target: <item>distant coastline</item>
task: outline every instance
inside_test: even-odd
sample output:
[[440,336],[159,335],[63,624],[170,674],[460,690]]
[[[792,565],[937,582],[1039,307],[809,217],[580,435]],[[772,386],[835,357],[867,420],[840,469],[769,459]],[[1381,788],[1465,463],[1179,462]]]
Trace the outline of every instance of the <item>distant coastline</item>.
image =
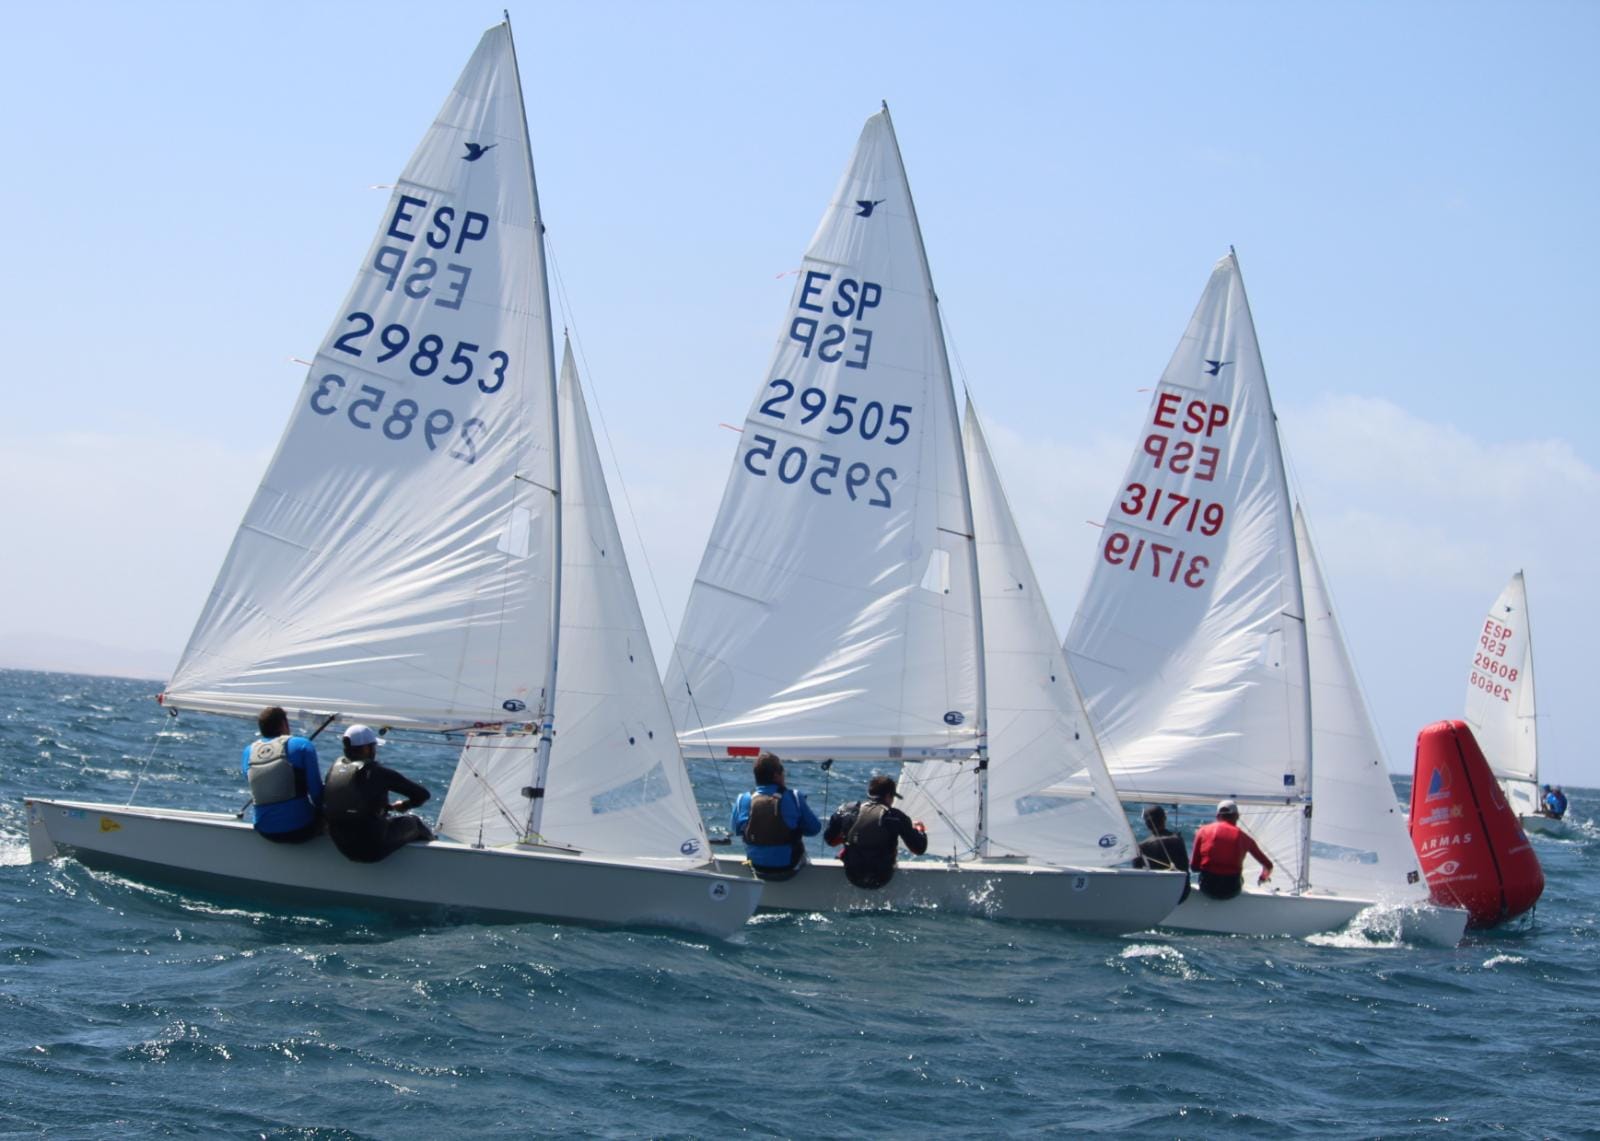
[[0,668],[146,680],[159,683],[170,677],[178,657],[177,651],[138,650],[80,639],[30,632],[11,632],[0,635]]

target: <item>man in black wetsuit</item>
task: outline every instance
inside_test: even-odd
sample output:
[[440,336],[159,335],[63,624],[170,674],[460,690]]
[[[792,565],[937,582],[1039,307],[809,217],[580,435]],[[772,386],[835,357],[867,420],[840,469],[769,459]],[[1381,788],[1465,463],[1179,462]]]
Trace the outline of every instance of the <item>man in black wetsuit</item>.
[[[1168,830],[1165,812],[1160,805],[1150,805],[1143,810],[1142,818],[1151,835],[1139,843],[1139,853],[1132,861],[1133,867],[1160,870],[1179,870],[1187,874],[1190,869],[1188,850],[1179,832]],[[1191,890],[1187,878],[1179,903],[1187,898]]]
[[[409,842],[433,840],[433,833],[421,819],[408,813],[431,798],[428,790],[375,760],[377,747],[384,742],[366,725],[350,725],[343,738],[344,754],[330,769],[324,786],[323,809],[330,838],[342,854],[355,862],[378,862]],[[392,804],[388,798],[393,791],[406,799]]]
[[874,890],[887,884],[894,875],[899,842],[903,841],[914,855],[924,854],[928,846],[926,831],[920,823],[913,824],[907,815],[891,805],[896,796],[896,784],[892,778],[880,775],[872,778],[868,786],[868,800],[842,806],[830,819],[824,838],[825,844],[846,844],[841,856],[847,879],[856,887]]

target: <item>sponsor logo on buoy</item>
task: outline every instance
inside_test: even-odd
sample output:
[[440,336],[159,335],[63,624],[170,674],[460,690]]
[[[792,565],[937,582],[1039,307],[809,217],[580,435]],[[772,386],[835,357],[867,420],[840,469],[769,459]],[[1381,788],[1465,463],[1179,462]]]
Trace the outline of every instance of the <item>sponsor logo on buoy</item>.
[[1438,866],[1436,870],[1439,875],[1446,876],[1452,876],[1460,869],[1461,865],[1459,861],[1453,860],[1448,860]]
[[728,897],[729,891],[728,885],[724,882],[718,881],[710,885],[709,892],[711,898],[715,901],[723,901]]
[[1425,798],[1426,801],[1431,801],[1449,798],[1451,793],[1451,778],[1449,770],[1443,767],[1439,767],[1434,769],[1431,775]]
[[1104,834],[1099,838],[1098,843],[1101,848],[1110,848],[1115,846],[1117,842],[1117,837],[1113,834]]
[[523,701],[514,698],[505,700],[502,704],[503,710],[513,713],[524,711],[527,707]]
[[950,711],[944,714],[943,719],[946,724],[952,726],[960,726],[964,721],[964,715],[958,711]]

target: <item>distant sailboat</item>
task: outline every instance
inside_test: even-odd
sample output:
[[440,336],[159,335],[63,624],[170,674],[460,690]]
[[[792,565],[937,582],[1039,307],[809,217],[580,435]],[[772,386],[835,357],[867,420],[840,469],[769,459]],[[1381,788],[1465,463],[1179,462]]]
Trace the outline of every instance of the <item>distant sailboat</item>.
[[[1018,653],[1015,616],[993,620],[1012,632],[991,640],[990,609],[1008,589],[1032,606],[1038,592],[1024,579],[979,589],[988,566],[981,544],[993,541],[1021,551],[1013,534],[986,538],[974,509],[937,303],[899,151],[887,109],[868,119],[846,172],[807,252],[768,376],[757,392],[689,601],[666,687],[685,752],[725,760],[772,750],[787,760],[872,760],[899,766],[913,805],[924,806],[937,860],[905,860],[887,887],[867,892],[849,885],[837,860],[817,860],[794,878],[766,886],[762,907],[818,910],[916,904],[1123,932],[1150,926],[1170,909],[1182,886],[1174,873],[1107,867],[1130,857],[1132,837],[1112,795],[1047,795],[1051,764],[993,751],[987,677],[993,653]],[[1026,692],[1006,696],[1005,717],[1024,716],[1062,752],[1050,761],[1069,774],[1096,755],[1070,724],[1070,680],[1053,664],[1059,653],[1035,647]],[[968,420],[968,456],[988,456],[974,418]]]
[[1467,684],[1464,716],[1515,813],[1527,830],[1561,835],[1567,827],[1562,821],[1543,814],[1539,771],[1532,631],[1523,572],[1518,570],[1495,601],[1478,630]]
[[[29,800],[31,851],[265,898],[458,908],[595,923],[667,925],[727,936],[753,913],[760,885],[715,873],[646,645],[570,357],[559,426],[541,217],[509,24],[488,31],[392,193],[366,260],[314,363],[282,439],[164,697],[167,707],[247,717],[274,703],[321,726],[336,720],[469,736],[440,823],[449,840],[406,846],[378,867],[345,861],[324,838],[296,846],[265,843],[234,814]],[[572,730],[553,748],[556,707],[571,710]]]
[[1425,907],[1427,895],[1304,525],[1291,504],[1272,402],[1237,261],[1231,254],[1219,261],[1152,401],[1150,415],[1103,530],[1095,570],[1065,644],[1117,788],[1126,800],[1215,806],[1221,798],[1238,801],[1244,822],[1276,864],[1272,883],[1221,903],[1195,892],[1162,925],[1227,933],[1301,935],[1336,929],[1378,901],[1412,908],[1405,920],[1415,937],[1451,943],[1460,935],[1466,914]]

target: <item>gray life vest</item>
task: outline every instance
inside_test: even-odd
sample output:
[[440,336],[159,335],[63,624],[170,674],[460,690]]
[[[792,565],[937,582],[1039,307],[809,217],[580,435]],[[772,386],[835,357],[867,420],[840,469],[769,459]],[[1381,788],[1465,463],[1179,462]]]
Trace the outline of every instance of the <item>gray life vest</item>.
[[298,796],[295,767],[287,760],[288,734],[269,740],[259,740],[250,747],[248,771],[249,788],[255,805],[263,806],[295,800]]
[[846,838],[847,847],[864,851],[869,850],[877,852],[887,851],[891,853],[896,852],[899,836],[884,824],[883,818],[888,809],[884,804],[876,801],[862,802]]
[[781,813],[782,794],[756,794],[751,797],[749,816],[744,832],[744,839],[751,845],[764,846],[787,845],[793,843],[799,834],[798,830],[789,826],[783,821]]

